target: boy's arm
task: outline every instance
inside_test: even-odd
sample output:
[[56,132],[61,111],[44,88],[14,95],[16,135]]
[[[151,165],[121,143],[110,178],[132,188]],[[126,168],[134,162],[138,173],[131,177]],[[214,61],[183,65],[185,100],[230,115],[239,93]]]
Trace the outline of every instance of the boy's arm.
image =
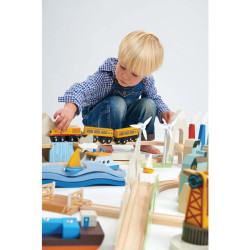
[[87,80],[80,83],[76,83],[71,86],[65,93],[64,96],[58,97],[58,101],[61,102],[66,102],[74,103],[77,107],[77,109],[75,115],[79,115],[81,112],[83,106],[91,105],[91,104],[97,100],[104,90],[103,89],[103,83],[105,83],[107,76],[108,75],[103,72],[96,72],[96,73],[88,77]]
[[150,76],[146,78],[146,80],[147,84],[146,84],[142,97],[146,97],[150,98],[155,101],[157,109],[157,116],[161,124],[162,123],[163,123],[162,117],[168,123],[174,113],[169,108],[163,101],[160,95],[157,94],[157,89],[156,89],[153,76]]
[[75,115],[79,115],[81,112],[83,106],[90,105],[97,102],[102,96],[106,94],[102,85],[106,82],[107,75],[103,72],[97,72],[89,77],[86,81],[80,83],[76,83],[71,86],[65,93],[63,97],[58,97],[58,102],[65,102],[64,108],[58,110],[54,115],[54,119],[56,119],[55,123],[56,123],[59,130],[61,127],[63,132],[67,129]]

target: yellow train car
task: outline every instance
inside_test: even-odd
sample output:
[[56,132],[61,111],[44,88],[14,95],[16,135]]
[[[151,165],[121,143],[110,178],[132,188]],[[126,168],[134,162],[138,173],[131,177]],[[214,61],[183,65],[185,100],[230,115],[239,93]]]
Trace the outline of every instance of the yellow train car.
[[50,134],[49,135],[51,139],[52,142],[58,142],[69,141],[73,142],[74,141],[78,141],[82,134],[81,129],[80,127],[68,127],[65,132],[61,132],[61,129],[58,130],[54,129],[50,130]]
[[102,143],[108,143],[108,144],[112,142],[114,133],[114,130],[109,128],[91,127],[85,126],[83,130],[83,136],[86,136],[90,134],[93,134],[94,138],[93,137],[93,142],[100,141]]
[[138,137],[139,133],[139,128],[136,128],[130,127],[128,128],[116,129],[114,133],[114,141],[118,144],[123,143],[121,144],[126,144],[128,140],[129,141],[136,141]]

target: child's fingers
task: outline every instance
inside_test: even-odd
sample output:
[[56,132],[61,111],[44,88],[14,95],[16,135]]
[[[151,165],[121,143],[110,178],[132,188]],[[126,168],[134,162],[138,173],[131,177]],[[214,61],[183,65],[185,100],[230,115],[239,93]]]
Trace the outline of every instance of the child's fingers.
[[58,115],[60,116],[56,119],[55,123],[58,124],[64,119],[63,115]]
[[[67,123],[67,119],[65,118],[63,118],[59,123],[56,128],[59,129],[60,129]],[[63,132],[63,131],[62,130],[62,132]]]
[[54,119],[56,119],[57,116],[61,114],[62,109],[60,109],[57,111],[56,112],[54,115]]
[[65,122],[67,123],[62,127],[62,132],[66,131],[66,130],[69,126],[70,125],[70,121]]

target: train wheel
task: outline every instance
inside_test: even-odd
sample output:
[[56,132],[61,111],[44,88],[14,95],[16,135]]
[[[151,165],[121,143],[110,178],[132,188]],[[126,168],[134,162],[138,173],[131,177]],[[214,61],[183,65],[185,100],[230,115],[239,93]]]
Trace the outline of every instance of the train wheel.
[[137,137],[133,137],[132,141],[133,140],[135,143],[137,141]]
[[93,138],[93,142],[96,142],[98,138],[95,136]]
[[72,142],[74,141],[74,137],[72,136],[68,136],[67,141]]
[[127,142],[127,138],[126,140],[125,138],[121,140],[122,145],[123,144],[126,144]]
[[118,138],[114,141],[118,144],[122,143],[121,142],[121,139]]
[[131,137],[129,137],[128,140],[130,142],[134,139]]
[[101,137],[100,139],[99,137],[99,141],[103,144],[106,142],[106,138]]
[[56,136],[52,136],[50,137],[52,142],[58,142],[58,137]]
[[106,142],[109,144],[112,142],[112,138],[107,138]]
[[65,137],[63,136],[58,136],[57,139],[58,142],[64,142],[65,141]]

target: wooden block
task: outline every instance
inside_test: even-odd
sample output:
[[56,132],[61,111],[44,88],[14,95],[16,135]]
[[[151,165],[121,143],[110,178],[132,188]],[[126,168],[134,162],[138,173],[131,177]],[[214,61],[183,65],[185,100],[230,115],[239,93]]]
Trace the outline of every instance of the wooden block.
[[179,204],[178,211],[184,213],[185,213],[187,205],[188,197],[190,189],[190,187],[188,183],[184,183],[184,184],[179,197]]

